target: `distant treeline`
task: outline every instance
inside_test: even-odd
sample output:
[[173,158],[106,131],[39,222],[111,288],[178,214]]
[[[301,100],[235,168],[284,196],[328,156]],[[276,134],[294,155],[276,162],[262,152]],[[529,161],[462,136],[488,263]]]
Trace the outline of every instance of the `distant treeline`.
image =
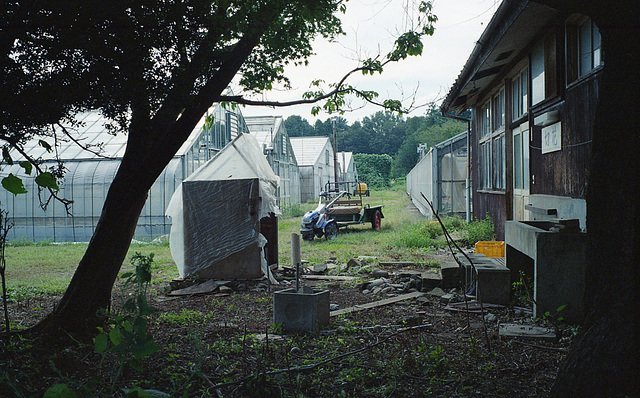
[[[436,107],[430,107],[424,116],[405,117],[386,111],[380,111],[350,125],[343,117],[338,116],[336,122],[337,150],[351,152],[359,155],[354,157],[361,179],[375,187],[388,184],[391,179],[404,176],[414,167],[418,160],[417,146],[423,143],[430,147],[466,130],[468,125],[464,122],[444,117]],[[294,137],[323,136],[332,137],[333,127],[331,117],[323,121],[319,120],[313,125],[299,115],[287,117],[285,124],[289,136]],[[370,157],[365,155],[379,155]]]

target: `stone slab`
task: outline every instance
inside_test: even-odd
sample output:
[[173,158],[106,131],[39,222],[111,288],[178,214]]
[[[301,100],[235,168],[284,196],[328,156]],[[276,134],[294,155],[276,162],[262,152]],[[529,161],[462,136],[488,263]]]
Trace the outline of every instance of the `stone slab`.
[[526,339],[545,340],[556,340],[556,332],[551,328],[532,325],[506,324],[499,324],[499,336],[504,337],[513,337]]

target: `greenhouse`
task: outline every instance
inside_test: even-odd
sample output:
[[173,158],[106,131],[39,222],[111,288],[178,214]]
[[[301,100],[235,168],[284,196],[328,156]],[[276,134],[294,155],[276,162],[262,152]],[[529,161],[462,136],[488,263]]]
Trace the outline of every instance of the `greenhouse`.
[[[99,110],[80,113],[76,116],[77,126],[65,126],[73,135],[75,142],[56,131],[53,137],[44,139],[55,149],[50,153],[40,145],[37,139],[25,144],[25,152],[34,158],[43,160],[42,168],[56,167],[57,161],[52,154],[57,153],[65,168],[64,180],[58,182],[60,186],[59,196],[71,200],[69,216],[63,203],[51,199],[43,209],[42,203],[47,201],[49,193],[39,189],[33,177],[26,175],[20,166],[3,164],[0,174],[0,179],[12,173],[22,179],[28,193],[15,196],[4,189],[0,190],[0,207],[8,212],[13,226],[8,235],[7,240],[70,242],[85,242],[90,240],[101,213],[108,190],[118,168],[126,147],[126,133],[115,134],[108,128],[110,121],[102,116]],[[219,105],[211,107],[152,187],[139,219],[134,238],[138,240],[149,241],[169,233],[172,220],[164,215],[168,203],[179,184],[195,170],[211,158],[236,136],[248,130],[240,112],[225,109]],[[11,152],[13,160],[22,160],[17,152]]]
[[263,150],[269,164],[274,172],[280,179],[280,184],[278,190],[278,205],[283,206],[300,203],[300,172],[282,116],[248,116],[245,120],[249,131],[256,139]]
[[417,151],[422,153],[420,162],[406,176],[406,186],[407,192],[416,206],[425,216],[432,217],[432,212],[428,204],[424,199],[423,195],[429,200],[439,214],[457,214],[469,221],[470,214],[471,199],[470,183],[467,177],[468,173],[467,142],[467,131],[431,147],[425,155],[426,148],[422,144]]

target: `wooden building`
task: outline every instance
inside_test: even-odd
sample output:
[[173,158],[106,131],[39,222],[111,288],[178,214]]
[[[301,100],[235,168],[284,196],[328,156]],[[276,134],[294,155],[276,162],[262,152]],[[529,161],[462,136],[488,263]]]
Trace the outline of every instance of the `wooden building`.
[[587,17],[575,14],[567,15],[539,3],[504,1],[479,39],[463,69],[441,106],[443,112],[462,112],[471,108],[473,116],[471,131],[471,154],[474,218],[480,219],[489,214],[495,222],[497,239],[504,239],[505,220],[580,219],[580,228],[585,229],[587,180],[590,166],[591,143],[600,75],[604,58],[598,28]]

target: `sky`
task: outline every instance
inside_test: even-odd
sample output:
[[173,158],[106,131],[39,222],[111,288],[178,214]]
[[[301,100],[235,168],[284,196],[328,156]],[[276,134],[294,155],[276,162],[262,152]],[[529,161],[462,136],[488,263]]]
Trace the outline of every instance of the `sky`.
[[[416,109],[407,116],[420,116],[425,114],[425,104],[434,102],[439,105],[461,71],[475,44],[500,4],[500,0],[433,0],[433,12],[438,18],[433,36],[423,38],[424,49],[422,56],[408,58],[395,64],[388,65],[382,74],[364,76],[358,72],[348,82],[359,89],[377,91],[381,98],[405,99],[405,104],[424,105]],[[346,35],[340,37],[336,44],[323,39],[313,42],[314,55],[310,58],[308,66],[290,67],[284,71],[291,81],[292,90],[275,89],[253,99],[285,101],[299,99],[304,92],[308,90],[312,80],[321,79],[328,83],[337,81],[348,71],[358,66],[358,60],[390,52],[395,38],[409,27],[420,0],[351,0],[347,3],[347,13],[340,15]],[[332,115],[322,112],[316,117],[312,116],[310,104],[276,108],[251,106],[243,108],[242,113],[246,116],[269,115],[287,117],[291,115],[299,115],[313,124],[316,119],[325,120]],[[350,124],[381,109],[371,104],[363,106],[362,102],[353,101],[351,105],[356,109],[342,115]]]

